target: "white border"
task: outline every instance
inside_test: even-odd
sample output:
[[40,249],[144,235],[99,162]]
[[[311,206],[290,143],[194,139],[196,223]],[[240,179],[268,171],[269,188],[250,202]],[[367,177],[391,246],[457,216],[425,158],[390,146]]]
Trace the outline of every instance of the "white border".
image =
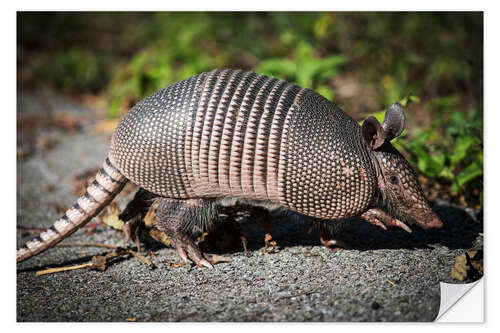
[[[489,254],[500,253],[498,246],[499,225],[490,209],[490,203],[494,204],[500,185],[496,176],[497,166],[490,173],[490,166],[497,165],[498,147],[500,131],[496,130],[495,126],[498,122],[498,85],[500,55],[498,51],[498,37],[500,17],[494,1],[464,1],[442,2],[423,0],[416,2],[387,1],[381,0],[374,2],[350,0],[346,1],[267,1],[255,0],[250,2],[222,1],[194,1],[169,3],[165,1],[152,1],[144,0],[137,2],[100,1],[90,0],[83,2],[22,0],[15,1],[2,1],[0,15],[2,50],[1,54],[2,78],[2,127],[1,131],[3,147],[2,152],[6,161],[2,165],[3,178],[1,196],[3,225],[2,256],[4,267],[15,268],[13,252],[15,247],[15,214],[16,164],[14,150],[16,138],[15,127],[16,93],[16,47],[15,22],[17,10],[131,10],[135,11],[180,10],[240,10],[245,11],[268,10],[335,10],[339,11],[362,10],[439,10],[452,11],[485,10],[485,69],[484,73],[485,109],[484,115],[485,147],[485,233],[486,239],[485,270],[487,284],[488,295],[499,295],[498,280],[498,266],[493,264],[496,255],[491,255],[492,265],[489,265]],[[2,274],[2,285],[5,286],[1,312],[4,324],[15,325],[15,269],[14,274],[6,273]],[[97,324],[19,324],[5,329],[48,331],[52,332],[62,330],[87,330],[89,325],[95,328],[109,329],[109,325]],[[254,331],[260,327],[267,329],[284,328],[302,330],[307,329],[303,325],[275,324],[271,328],[265,324],[218,324],[192,328],[219,332],[229,330]],[[498,308],[493,305],[494,297],[486,297],[486,325],[475,326],[445,325],[455,331],[465,331],[492,326],[499,316],[494,314]],[[393,324],[389,325],[370,325],[370,331],[398,331],[402,329],[420,331],[422,327],[412,324]],[[440,325],[426,325],[425,329],[441,331],[444,327]],[[129,331],[138,329],[134,326],[121,324],[120,330]],[[311,328],[321,330],[320,324],[310,324]],[[147,329],[170,329],[156,325]],[[337,329],[339,324],[335,326],[328,329]],[[493,312],[488,311],[493,308]]]

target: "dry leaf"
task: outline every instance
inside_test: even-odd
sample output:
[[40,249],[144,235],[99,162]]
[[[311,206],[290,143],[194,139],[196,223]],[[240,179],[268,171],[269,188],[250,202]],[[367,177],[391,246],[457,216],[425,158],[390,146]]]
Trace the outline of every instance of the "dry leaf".
[[119,230],[123,230],[124,222],[125,221],[120,220],[118,216],[119,216],[118,213],[115,212],[103,217],[102,221],[107,225],[115,229]]
[[271,241],[272,239],[272,235],[271,237],[270,233],[267,233],[266,232],[264,242],[265,240],[265,246],[263,250],[262,249],[262,253],[267,253],[267,251],[270,247],[274,248],[278,245],[277,244],[275,241]]
[[156,212],[156,208],[151,208],[147,213],[144,218],[144,224],[147,226],[152,226],[156,225],[156,220],[155,216]]
[[91,269],[99,270],[100,271],[104,271],[106,270],[107,256],[107,255],[105,256],[95,256],[92,258],[92,262],[93,264],[91,267]]
[[483,276],[483,250],[477,251],[471,251],[465,252],[455,258],[455,262],[450,274],[453,278],[459,281],[471,280],[475,281]]
[[158,242],[159,242],[165,245],[166,246],[171,246],[171,243],[169,239],[166,234],[153,227],[144,231],[144,233],[152,238]]
[[172,262],[168,262],[171,269],[172,268],[177,268],[185,266],[186,263],[184,262],[174,263]]

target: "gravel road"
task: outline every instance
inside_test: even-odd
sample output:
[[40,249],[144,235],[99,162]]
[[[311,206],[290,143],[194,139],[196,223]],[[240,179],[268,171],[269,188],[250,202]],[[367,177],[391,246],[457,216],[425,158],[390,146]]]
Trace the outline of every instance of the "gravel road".
[[[456,283],[450,276],[454,258],[468,249],[482,249],[482,217],[478,222],[475,211],[443,202],[436,202],[432,206],[447,226],[443,230],[425,232],[414,227],[411,235],[399,229],[385,231],[360,220],[353,220],[345,231],[344,239],[349,245],[349,249],[331,249],[321,246],[317,232],[307,233],[311,219],[291,214],[273,214],[272,230],[265,230],[248,218],[242,218],[237,222],[248,241],[248,253],[239,248],[221,253],[232,261],[218,264],[211,270],[190,265],[177,267],[171,264],[181,262],[174,249],[156,245],[153,249],[155,254],[147,256],[157,268],[151,269],[135,257],[114,261],[104,272],[82,269],[39,276],[34,273],[41,269],[87,263],[93,255],[107,253],[108,249],[89,247],[55,247],[17,266],[17,321],[23,321],[299,321],[433,321],[438,314],[440,299],[439,282]],[[80,130],[70,132],[41,125],[32,131],[19,131],[18,141],[34,136],[36,144],[32,153],[17,162],[17,225],[25,227],[48,227],[58,218],[57,205],[70,206],[78,196],[72,189],[75,175],[100,167],[107,154],[109,138],[92,130],[96,115],[94,111],[54,95],[37,95],[21,92],[18,96],[18,116],[47,115],[58,110],[77,117],[83,126]],[[123,233],[99,225],[92,233],[80,229],[67,241],[105,243],[125,247]],[[266,232],[271,234],[278,246],[263,253]],[[133,193],[117,197],[116,201],[122,208]],[[17,244],[22,245],[31,236],[23,237],[17,232]],[[40,143],[40,137],[48,138]]]

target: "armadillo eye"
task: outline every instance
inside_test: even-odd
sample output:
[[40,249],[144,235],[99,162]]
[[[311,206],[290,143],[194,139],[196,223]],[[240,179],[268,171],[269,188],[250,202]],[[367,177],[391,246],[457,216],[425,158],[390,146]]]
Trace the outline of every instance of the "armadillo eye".
[[396,176],[392,175],[391,175],[389,179],[392,184],[397,184],[398,182],[398,178]]

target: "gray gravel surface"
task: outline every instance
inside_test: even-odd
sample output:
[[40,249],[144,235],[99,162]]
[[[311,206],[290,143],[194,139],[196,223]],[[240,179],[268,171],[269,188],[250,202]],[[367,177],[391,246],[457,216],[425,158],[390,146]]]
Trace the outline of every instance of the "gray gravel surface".
[[[278,246],[263,254],[265,230],[246,217],[238,220],[242,233],[248,240],[248,254],[241,249],[222,253],[232,262],[218,264],[211,270],[190,265],[174,268],[169,263],[180,261],[174,249],[152,244],[155,255],[147,256],[157,268],[151,269],[134,257],[115,261],[104,271],[79,270],[36,276],[35,272],[45,268],[87,263],[93,255],[107,253],[108,249],[88,247],[55,247],[17,266],[17,321],[125,321],[131,319],[139,321],[433,321],[438,314],[440,298],[439,282],[457,283],[449,275],[455,257],[466,250],[482,248],[482,218],[472,210],[438,201],[433,207],[447,226],[442,230],[426,232],[413,227],[413,234],[393,229],[385,231],[360,220],[352,220],[346,229],[343,238],[349,245],[350,249],[331,249],[320,246],[318,233],[307,234],[310,218],[289,214],[274,214],[271,233]],[[78,196],[73,191],[74,175],[100,167],[107,153],[109,138],[95,133],[91,126],[96,113],[57,96],[43,96],[20,92],[18,96],[18,114],[49,113],[58,108],[80,116],[85,127],[79,131],[70,133],[51,128],[38,128],[30,135],[59,138],[53,149],[35,149],[34,153],[17,162],[17,224],[26,227],[49,227],[59,216],[53,204],[70,206]],[[121,232],[100,226],[90,234],[81,229],[68,239],[72,242],[94,242],[126,246]],[[129,194],[116,199],[122,208],[130,198]],[[21,237],[18,231],[17,242],[20,246],[31,237]]]

